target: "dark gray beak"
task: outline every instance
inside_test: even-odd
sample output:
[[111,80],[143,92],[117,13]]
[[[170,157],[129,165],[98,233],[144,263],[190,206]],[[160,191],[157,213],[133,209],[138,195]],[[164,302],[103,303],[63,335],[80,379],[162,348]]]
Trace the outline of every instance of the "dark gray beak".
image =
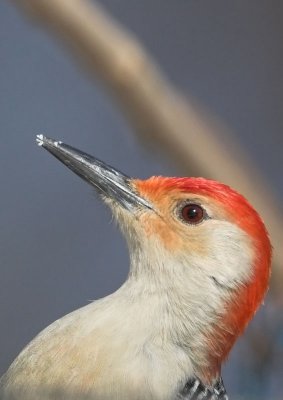
[[70,169],[87,182],[96,188],[97,191],[104,196],[113,200],[129,210],[133,210],[133,208],[140,207],[152,209],[151,204],[145,199],[139,196],[134,190],[131,184],[131,179],[110,166],[86,153],[83,152],[59,141],[44,137],[43,135],[37,135],[36,140],[39,146],[41,146],[47,150]]

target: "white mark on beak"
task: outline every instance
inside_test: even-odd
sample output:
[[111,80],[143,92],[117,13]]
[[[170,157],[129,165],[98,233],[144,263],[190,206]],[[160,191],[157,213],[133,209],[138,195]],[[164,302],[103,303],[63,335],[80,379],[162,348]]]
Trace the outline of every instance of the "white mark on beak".
[[42,146],[43,144],[44,136],[41,134],[37,135],[36,136],[36,141],[38,145],[38,146]]

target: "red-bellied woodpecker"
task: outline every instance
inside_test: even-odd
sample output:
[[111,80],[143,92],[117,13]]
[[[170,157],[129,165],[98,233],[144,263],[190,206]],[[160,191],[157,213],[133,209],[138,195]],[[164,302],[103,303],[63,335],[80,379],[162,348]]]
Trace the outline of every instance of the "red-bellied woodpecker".
[[1,380],[1,399],[33,400],[52,399],[127,400],[228,399],[221,378],[221,365],[260,304],[267,289],[270,274],[271,246],[265,227],[260,217],[243,196],[224,184],[202,178],[179,178],[153,177],[146,180],[132,179],[89,155],[63,143],[38,135],[37,142],[90,184],[94,186],[111,209],[127,240],[130,256],[130,272],[127,280],[115,293],[92,303],[56,321],[39,334],[18,356]]

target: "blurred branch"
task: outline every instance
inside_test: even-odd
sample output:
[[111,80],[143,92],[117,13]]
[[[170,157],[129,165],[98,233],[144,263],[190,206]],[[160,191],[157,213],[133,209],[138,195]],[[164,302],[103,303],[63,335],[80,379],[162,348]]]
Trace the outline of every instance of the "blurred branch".
[[86,0],[13,0],[16,4],[24,9],[32,17],[48,27],[64,44],[69,46],[93,74],[98,74],[120,102],[127,116],[141,137],[148,143],[163,149],[179,164],[185,174],[192,175],[204,175],[227,183],[236,188],[246,196],[258,210],[264,218],[270,231],[274,248],[275,282],[283,277],[283,247],[281,243],[283,238],[282,213],[271,194],[271,189],[248,159],[242,148],[227,138],[227,130],[218,122],[195,107],[192,102],[185,98],[169,83],[138,41],[97,5]]

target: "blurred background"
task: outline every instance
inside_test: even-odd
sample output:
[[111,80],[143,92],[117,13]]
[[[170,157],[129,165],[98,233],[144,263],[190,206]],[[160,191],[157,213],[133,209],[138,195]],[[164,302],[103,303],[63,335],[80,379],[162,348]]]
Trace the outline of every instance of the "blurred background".
[[[35,135],[41,133],[57,138],[99,157],[127,174],[143,178],[153,175],[176,175],[181,173],[176,165],[161,154],[144,147],[132,133],[129,124],[99,80],[94,80],[77,65],[66,51],[37,24],[33,24],[9,0],[0,3],[0,110],[1,120],[0,175],[1,188],[0,205],[1,224],[0,239],[0,376],[18,353],[37,333],[54,320],[94,299],[104,296],[118,288],[125,279],[128,271],[128,258],[126,246],[116,227],[112,224],[109,211],[98,201],[90,188],[50,156],[35,145]],[[254,162],[281,205],[283,200],[282,160],[283,102],[283,23],[283,3],[278,0],[232,0],[197,1],[189,0],[104,0],[100,2],[110,14],[136,35],[155,58],[165,73],[175,85],[225,123]],[[277,293],[270,293],[260,311],[244,336],[235,347],[223,371],[224,382],[231,399],[282,400],[283,355],[283,282],[279,282]]]

